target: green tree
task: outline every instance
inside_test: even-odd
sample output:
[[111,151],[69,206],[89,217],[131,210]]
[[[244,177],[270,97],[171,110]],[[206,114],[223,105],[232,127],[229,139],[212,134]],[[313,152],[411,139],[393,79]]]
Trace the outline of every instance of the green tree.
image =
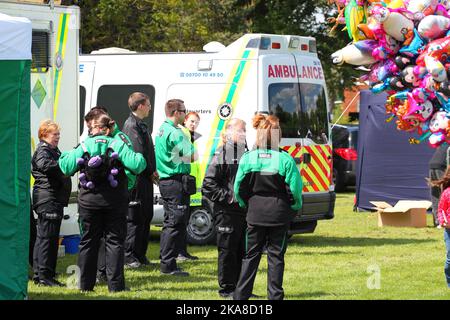
[[314,36],[317,40],[317,47],[327,81],[329,97],[332,102],[342,98],[343,89],[351,86],[355,71],[349,66],[337,67],[332,64],[330,56],[349,42],[346,32],[338,32],[334,35],[329,34],[330,26],[325,19],[338,13],[324,0],[315,1],[311,0],[300,1],[296,0],[174,0],[79,0],[82,18],[81,36],[83,53],[88,53],[96,49],[115,46],[137,51],[152,52],[201,51],[204,44],[215,40],[227,45],[245,33],[264,33]]

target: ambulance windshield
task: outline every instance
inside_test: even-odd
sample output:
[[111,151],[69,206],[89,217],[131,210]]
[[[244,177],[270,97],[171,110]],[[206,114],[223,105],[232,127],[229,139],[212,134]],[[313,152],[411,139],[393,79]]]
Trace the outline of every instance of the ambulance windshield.
[[323,144],[328,142],[328,133],[327,110],[325,94],[323,86],[319,84],[303,83],[277,83],[269,85],[269,111],[279,117],[282,130],[283,138],[307,138],[318,144]]

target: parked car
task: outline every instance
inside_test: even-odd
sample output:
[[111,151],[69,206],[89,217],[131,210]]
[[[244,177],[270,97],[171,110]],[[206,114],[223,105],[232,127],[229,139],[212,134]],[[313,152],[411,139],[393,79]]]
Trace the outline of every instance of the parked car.
[[332,129],[333,153],[333,179],[335,186],[335,191],[340,192],[345,191],[347,186],[354,186],[356,182],[356,161],[358,156],[357,152],[357,148],[359,125],[335,125]]

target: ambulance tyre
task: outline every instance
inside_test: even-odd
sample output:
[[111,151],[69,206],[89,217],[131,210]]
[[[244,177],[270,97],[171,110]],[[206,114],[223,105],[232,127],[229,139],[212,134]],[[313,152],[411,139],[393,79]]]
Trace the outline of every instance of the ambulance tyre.
[[214,222],[213,217],[210,212],[203,207],[200,206],[196,207],[191,207],[191,212],[187,227],[187,242],[192,245],[204,245],[211,244],[215,243],[216,238],[216,234],[214,226]]

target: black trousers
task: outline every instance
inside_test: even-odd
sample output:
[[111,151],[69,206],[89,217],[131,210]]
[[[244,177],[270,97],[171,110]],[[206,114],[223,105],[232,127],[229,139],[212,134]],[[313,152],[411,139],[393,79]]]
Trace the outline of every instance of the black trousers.
[[244,216],[238,214],[228,213],[220,211],[215,218],[216,229],[217,233],[218,261],[218,280],[221,291],[229,293],[235,290],[238,281],[244,255],[245,251],[245,233],[247,225]]
[[80,269],[80,289],[89,291],[93,289],[95,285],[100,241],[103,235],[105,240],[105,250],[106,272],[109,291],[119,291],[125,289],[124,266],[124,245],[126,230],[126,208],[113,210],[92,210],[80,207],[79,213],[83,231],[82,237],[80,243],[80,250],[78,260],[78,265]]
[[30,231],[29,250],[29,264],[32,268],[33,266],[33,262],[34,248],[36,240],[37,232],[37,224],[36,220],[34,216],[34,212],[31,206],[30,207]]
[[287,237],[288,225],[272,227],[249,225],[247,227],[246,252],[242,263],[242,267],[238,283],[233,296],[234,300],[248,300],[252,293],[254,283],[262,252],[263,247],[267,242],[268,276],[268,300],[282,300],[284,297],[284,291],[282,287],[284,270],[284,256],[287,246]]
[[106,275],[106,254],[105,239],[104,235],[103,235],[100,240],[98,256],[97,269],[97,273],[98,275],[102,274]]
[[63,206],[57,203],[51,202],[47,202],[37,207],[36,212],[38,216],[36,231],[36,241],[34,245],[33,260],[34,278],[42,280],[45,279],[51,279],[55,278],[57,259],[59,234],[63,215]]
[[126,263],[139,262],[144,263],[146,259],[146,255],[148,248],[150,228],[151,221],[154,213],[153,208],[153,186],[152,182],[139,176],[138,178],[135,192],[138,194],[130,194],[131,201],[136,200],[140,200],[140,205],[133,206],[128,208],[127,219],[127,230],[125,250],[125,259]]
[[187,217],[189,209],[190,198],[188,194],[184,192],[181,181],[182,180],[173,178],[175,179],[166,179],[160,180],[159,187],[164,204],[164,219],[160,242],[160,268],[162,272],[169,272],[173,271],[177,268],[176,259],[183,246],[186,236]]
[[[442,192],[440,187],[430,187],[430,191],[432,203],[432,208],[433,220],[435,227],[439,224],[437,216],[438,216],[438,209],[439,199]],[[429,176],[431,180],[436,180],[441,179],[445,172],[439,169],[430,169],[429,172]]]

